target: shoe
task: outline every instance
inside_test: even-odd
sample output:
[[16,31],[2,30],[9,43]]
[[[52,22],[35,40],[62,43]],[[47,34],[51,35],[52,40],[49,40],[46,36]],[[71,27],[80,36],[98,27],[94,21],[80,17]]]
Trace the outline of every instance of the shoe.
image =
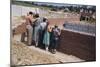
[[46,47],[46,51],[48,51],[48,47]]
[[31,46],[31,44],[28,44],[28,46]]
[[56,53],[56,49],[54,49],[55,54]]
[[39,45],[36,43],[35,47],[37,47]]
[[55,54],[56,53],[53,48],[51,52],[53,54]]

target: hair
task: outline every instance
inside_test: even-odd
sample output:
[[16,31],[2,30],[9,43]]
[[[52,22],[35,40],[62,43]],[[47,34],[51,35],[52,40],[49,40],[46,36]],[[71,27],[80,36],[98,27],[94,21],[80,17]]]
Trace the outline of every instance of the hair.
[[32,15],[33,15],[33,12],[30,11],[29,14]]
[[43,22],[46,22],[47,19],[45,18],[43,18]]
[[53,27],[58,28],[58,26],[56,25]]
[[39,14],[35,14],[34,17],[37,18],[39,17]]

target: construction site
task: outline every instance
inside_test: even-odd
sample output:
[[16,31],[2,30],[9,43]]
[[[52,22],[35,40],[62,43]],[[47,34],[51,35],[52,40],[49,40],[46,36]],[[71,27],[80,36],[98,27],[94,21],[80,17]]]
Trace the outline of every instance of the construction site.
[[[80,17],[81,17],[80,13],[72,12],[55,11],[51,11],[49,8],[29,7],[16,4],[12,4],[11,7],[11,40],[11,65],[28,65],[45,64],[49,64],[64,63],[81,62],[92,61],[96,61],[96,21],[94,21],[91,23],[86,23],[89,21],[80,21]],[[27,44],[22,42],[21,41],[21,33],[25,32],[25,15],[30,11],[31,11],[35,13],[39,13],[40,16],[48,18],[48,22],[49,21],[51,26],[57,24],[61,30],[61,38],[59,46],[57,48],[57,53],[55,54],[53,54],[47,51],[44,50],[46,49],[42,49],[39,47],[35,47],[34,45],[30,46],[27,46]],[[14,29],[14,32],[13,31]],[[14,34],[14,37],[13,35]]]

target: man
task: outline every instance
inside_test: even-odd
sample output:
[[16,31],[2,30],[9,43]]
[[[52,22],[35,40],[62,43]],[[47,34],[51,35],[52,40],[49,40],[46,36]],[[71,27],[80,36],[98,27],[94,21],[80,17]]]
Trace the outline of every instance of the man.
[[25,22],[26,26],[26,31],[27,32],[23,32],[21,37],[21,41],[24,42],[25,40],[26,33],[27,33],[27,44],[30,45],[31,45],[32,41],[32,37],[33,29],[32,25],[33,19],[33,12],[30,11],[26,17],[26,24]]
[[54,55],[56,53],[56,49],[59,43],[59,42],[61,31],[56,24],[55,26],[52,30],[51,37],[51,51]]

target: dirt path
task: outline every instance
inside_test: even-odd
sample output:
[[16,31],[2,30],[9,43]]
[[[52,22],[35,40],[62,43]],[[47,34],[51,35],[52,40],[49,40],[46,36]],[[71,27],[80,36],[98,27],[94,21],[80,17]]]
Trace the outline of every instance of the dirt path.
[[27,46],[26,44],[22,43],[18,40],[20,40],[19,37],[20,39],[20,35],[16,35],[12,40],[11,51],[11,61],[12,65],[26,65],[41,64],[46,64],[51,63],[49,64],[54,63],[61,63],[72,62],[76,62],[85,61],[81,59],[71,55],[64,54],[60,52],[58,52],[55,54],[53,54],[47,51],[41,49],[37,47],[37,48],[33,46]]

